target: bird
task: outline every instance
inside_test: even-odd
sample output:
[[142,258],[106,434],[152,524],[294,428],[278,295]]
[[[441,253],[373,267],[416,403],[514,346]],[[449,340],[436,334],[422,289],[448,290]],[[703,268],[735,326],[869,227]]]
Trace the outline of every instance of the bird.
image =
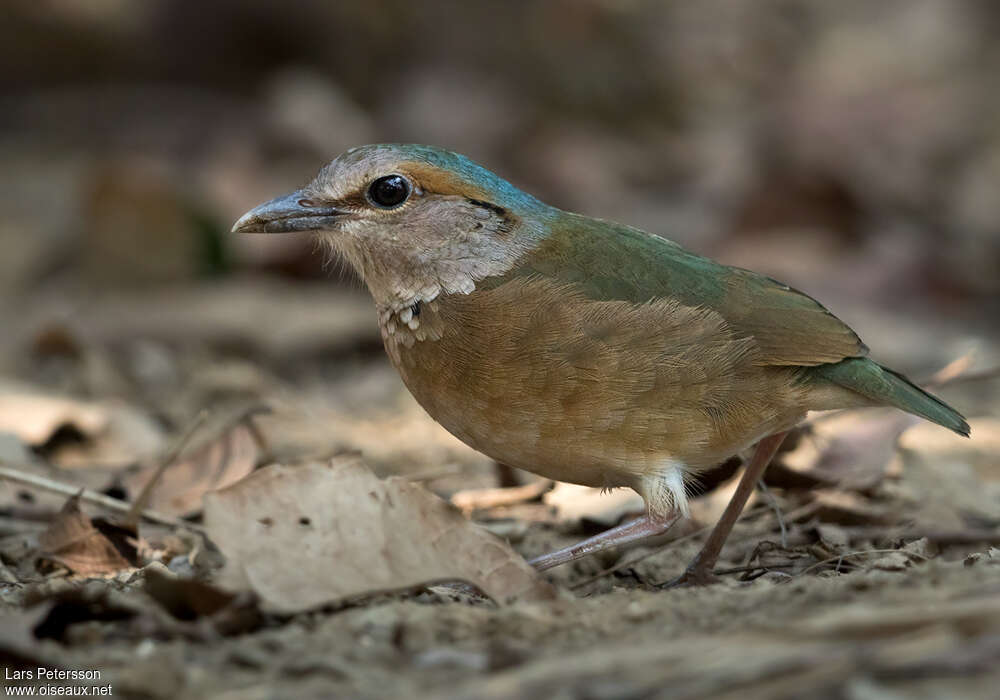
[[462,442],[498,461],[551,479],[604,488],[630,487],[645,500],[644,516],[531,561],[540,571],[607,549],[663,533],[688,513],[689,490],[705,470],[756,445],[735,493],[695,559],[671,585],[702,585],[717,580],[712,572],[726,538],[785,435],[811,411],[876,406],[893,406],[968,437],[971,428],[958,412],[895,371],[874,362],[857,334],[816,300],[772,278],[697,255],[666,238],[619,223],[588,217],[550,206],[461,154],[417,144],[374,144],[349,149],[322,168],[307,186],[251,209],[232,226],[235,233],[312,232],[356,271],[373,297],[385,351],[410,392],[429,415]]

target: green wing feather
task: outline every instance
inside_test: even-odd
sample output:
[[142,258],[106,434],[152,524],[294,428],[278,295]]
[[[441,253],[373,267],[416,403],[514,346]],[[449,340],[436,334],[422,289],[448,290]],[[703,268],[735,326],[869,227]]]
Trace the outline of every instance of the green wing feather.
[[702,306],[718,312],[738,335],[755,338],[759,350],[758,362],[763,365],[813,366],[865,355],[868,349],[850,328],[812,298],[768,277],[745,270],[726,266],[687,251],[671,241],[623,225],[566,214],[557,228],[525,262],[517,274],[538,274],[578,284],[588,296],[601,300],[625,300],[641,303],[660,298],[672,298],[690,306]]

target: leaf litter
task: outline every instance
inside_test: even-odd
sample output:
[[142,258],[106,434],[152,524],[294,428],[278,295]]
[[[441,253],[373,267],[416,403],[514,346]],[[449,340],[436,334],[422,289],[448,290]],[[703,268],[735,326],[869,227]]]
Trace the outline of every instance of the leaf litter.
[[456,581],[471,583],[495,601],[552,599],[556,591],[505,543],[468,520],[451,505],[416,484],[399,477],[381,481],[355,457],[325,463],[310,463],[294,466],[274,465],[261,469],[239,483],[206,496],[205,519],[207,533],[227,559],[218,581],[226,588],[255,591],[265,608],[284,613],[300,612],[361,595],[418,588],[437,582]]
[[135,547],[131,547],[132,562],[122,552],[126,549],[121,532],[117,532],[118,545],[88,517],[81,511],[79,495],[70,498],[48,528],[39,538],[40,556],[65,567],[76,574],[85,575],[101,575],[117,573],[134,565]]
[[[666,686],[683,696],[773,697],[775,692],[870,683],[905,693],[905,677],[923,672],[953,681],[958,668],[990,686],[983,664],[998,626],[987,602],[998,590],[998,435],[995,419],[975,418],[972,441],[958,440],[899,416],[851,411],[812,422],[778,457],[757,500],[748,507],[718,565],[725,584],[702,590],[656,591],[692,556],[726,499],[738,461],[705,482],[706,493],[692,501],[693,519],[656,541],[535,576],[523,559],[576,540],[635,512],[627,491],[610,498],[535,481],[499,489],[498,472],[427,419],[381,363],[363,363],[341,378],[299,380],[241,372],[195,371],[191,376],[205,385],[177,390],[157,379],[131,404],[61,397],[19,384],[19,395],[56,397],[62,408],[30,431],[11,423],[0,451],[4,475],[23,477],[14,495],[0,502],[0,599],[10,615],[4,622],[5,650],[28,663],[107,663],[123,693],[162,697],[240,694],[240,678],[278,696],[546,697],[556,694],[644,694]],[[837,621],[841,609],[854,610],[880,632],[860,647]],[[113,527],[136,508],[145,514],[137,533]],[[209,396],[213,413],[189,438],[184,434]],[[114,426],[153,426],[155,441],[125,434]],[[278,405],[276,414],[244,418],[248,406]],[[20,493],[57,494],[26,509]],[[324,458],[335,451],[369,458],[377,477],[356,457]],[[972,390],[964,367],[951,391]],[[87,351],[107,353],[107,366],[115,367],[112,349],[91,345]],[[473,523],[442,499],[451,498],[470,513]],[[964,604],[984,611],[978,628]],[[209,367],[244,366],[230,358]],[[199,659],[179,662],[177,648]],[[115,423],[115,410],[133,418]],[[88,423],[91,409],[105,420]],[[82,511],[114,513],[105,519]]]

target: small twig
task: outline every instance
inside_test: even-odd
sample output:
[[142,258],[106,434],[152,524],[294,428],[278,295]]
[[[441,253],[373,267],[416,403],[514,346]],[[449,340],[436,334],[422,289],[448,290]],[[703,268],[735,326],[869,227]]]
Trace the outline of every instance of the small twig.
[[[81,500],[104,508],[117,513],[129,513],[132,507],[129,503],[86,489],[81,489],[43,477],[30,474],[0,464],[0,478],[68,497],[79,495]],[[149,521],[180,528],[184,528],[204,534],[204,529],[200,526],[178,518],[144,508],[141,512],[142,517]]]
[[899,553],[924,561],[929,561],[928,557],[912,552],[901,549],[878,549],[874,550],[858,551],[843,554],[820,561],[800,571],[796,576],[801,576],[819,567],[830,563],[837,562],[836,570],[838,570],[842,564],[844,559],[859,556],[865,556],[873,554],[884,554]]
[[209,414],[206,409],[202,409],[186,430],[182,433],[172,446],[162,458],[157,468],[148,480],[126,515],[122,524],[133,529],[137,526],[140,514],[148,505],[154,488],[160,480],[168,467],[174,463],[197,430],[205,421]]
[[788,545],[787,529],[781,509],[776,499],[765,484],[763,479],[760,479],[757,484],[763,495],[773,511],[775,515],[780,529],[781,543],[782,547],[787,549]]
[[763,565],[765,564],[755,564],[744,566],[733,567],[724,569],[717,569],[712,572],[716,575],[722,575],[738,573],[744,573],[762,570],[766,572],[771,569],[790,568],[795,566],[797,562],[789,561]]

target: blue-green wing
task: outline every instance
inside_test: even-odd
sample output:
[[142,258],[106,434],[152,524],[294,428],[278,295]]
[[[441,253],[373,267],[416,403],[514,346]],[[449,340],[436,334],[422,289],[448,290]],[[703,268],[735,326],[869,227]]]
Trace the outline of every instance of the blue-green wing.
[[759,350],[757,363],[765,365],[815,366],[867,354],[867,348],[849,327],[812,298],[775,280],[753,272],[720,264],[687,251],[671,241],[623,225],[566,214],[560,225],[524,262],[515,274],[537,274],[578,285],[588,297],[599,300],[626,300],[641,304],[659,298],[674,298],[686,305],[707,307],[719,313],[740,337],[753,337]]

